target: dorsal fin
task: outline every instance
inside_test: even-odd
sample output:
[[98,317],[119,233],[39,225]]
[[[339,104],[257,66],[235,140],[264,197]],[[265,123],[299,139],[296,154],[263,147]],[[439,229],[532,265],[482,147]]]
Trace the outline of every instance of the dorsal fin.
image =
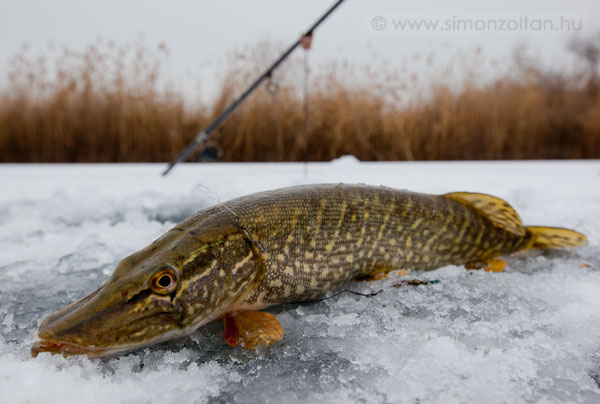
[[485,194],[462,192],[457,192],[443,195],[447,198],[452,199],[475,209],[497,226],[520,236],[525,236],[526,232],[519,215],[507,202],[499,198]]

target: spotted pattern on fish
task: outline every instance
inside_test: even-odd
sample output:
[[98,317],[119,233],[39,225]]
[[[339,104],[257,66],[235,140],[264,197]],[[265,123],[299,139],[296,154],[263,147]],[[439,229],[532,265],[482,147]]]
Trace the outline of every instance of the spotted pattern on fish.
[[[258,308],[287,302],[311,300],[320,297],[349,280],[396,269],[428,270],[449,264],[462,264],[516,251],[523,242],[523,237],[498,227],[484,217],[475,209],[457,200],[440,195],[426,195],[382,187],[339,185],[302,186],[261,193],[228,202],[226,207],[214,207],[209,215],[204,212],[185,221],[178,227],[199,235],[204,229],[228,225],[244,226],[261,246],[266,268],[264,279],[242,300],[238,302],[238,306]],[[194,271],[193,263],[183,271]],[[224,263],[221,267],[230,268],[236,265]],[[201,260],[194,265],[203,266]],[[243,255],[247,259],[247,250]]]

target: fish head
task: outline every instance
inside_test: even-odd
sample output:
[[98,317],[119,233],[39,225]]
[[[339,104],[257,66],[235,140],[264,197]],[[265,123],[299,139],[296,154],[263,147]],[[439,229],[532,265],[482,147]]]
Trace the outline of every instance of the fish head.
[[41,352],[60,353],[65,356],[83,354],[93,357],[109,355],[188,335],[200,326],[222,316],[230,306],[249,290],[256,280],[256,262],[253,258],[253,250],[244,233],[231,224],[202,231],[198,233],[174,228],[145,248],[123,259],[107,282],[96,291],[44,319],[40,325],[38,333],[40,340],[33,345],[32,352],[33,357]]

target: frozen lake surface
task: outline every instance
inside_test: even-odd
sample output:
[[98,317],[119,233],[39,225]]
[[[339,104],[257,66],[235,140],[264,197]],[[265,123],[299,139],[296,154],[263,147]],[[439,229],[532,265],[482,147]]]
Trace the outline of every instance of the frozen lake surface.
[[[159,177],[164,165],[1,165],[0,175],[0,402],[7,403],[95,403],[184,403],[225,402],[254,403],[363,402],[367,403],[530,402],[600,402],[600,162],[362,163],[347,158],[324,164],[236,164],[182,165],[166,178]],[[286,332],[284,340],[259,353],[228,347],[221,337],[222,323],[209,324],[187,338],[108,359],[66,358],[44,354],[32,360],[29,351],[41,318],[101,286],[121,258],[146,245],[194,211],[243,194],[297,184],[324,182],[365,183],[432,193],[470,191],[490,193],[510,201],[526,223],[575,228],[589,236],[589,245],[576,251],[512,256],[505,272],[496,274],[450,266],[406,277],[439,280],[435,285],[392,287],[398,278],[368,283],[352,283],[346,288],[363,293],[384,290],[370,299],[346,293],[318,303],[284,305],[272,309]]]

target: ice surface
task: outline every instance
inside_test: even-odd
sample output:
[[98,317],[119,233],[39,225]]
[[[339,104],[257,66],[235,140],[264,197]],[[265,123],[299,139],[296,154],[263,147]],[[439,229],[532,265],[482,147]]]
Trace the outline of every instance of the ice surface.
[[[426,163],[360,163],[349,157],[327,164],[183,165],[166,178],[159,177],[162,165],[106,165],[0,166],[0,373],[0,403],[95,402],[101,403],[310,402],[422,403],[427,402],[600,402],[600,162]],[[228,347],[221,338],[222,324],[208,324],[188,338],[109,359],[65,358],[43,354],[33,360],[28,353],[42,317],[88,293],[105,281],[121,258],[142,247],[197,209],[243,194],[282,186],[318,182],[361,182],[434,193],[465,190],[491,193],[511,201],[526,223],[573,227],[589,235],[590,245],[577,251],[512,256],[504,273],[469,272],[454,266],[416,275],[422,279],[440,280],[438,284],[395,288],[396,278],[370,283],[351,283],[346,288],[363,293],[380,290],[384,292],[369,298],[346,293],[320,302],[281,306],[273,309],[286,333],[284,341],[258,354]]]

